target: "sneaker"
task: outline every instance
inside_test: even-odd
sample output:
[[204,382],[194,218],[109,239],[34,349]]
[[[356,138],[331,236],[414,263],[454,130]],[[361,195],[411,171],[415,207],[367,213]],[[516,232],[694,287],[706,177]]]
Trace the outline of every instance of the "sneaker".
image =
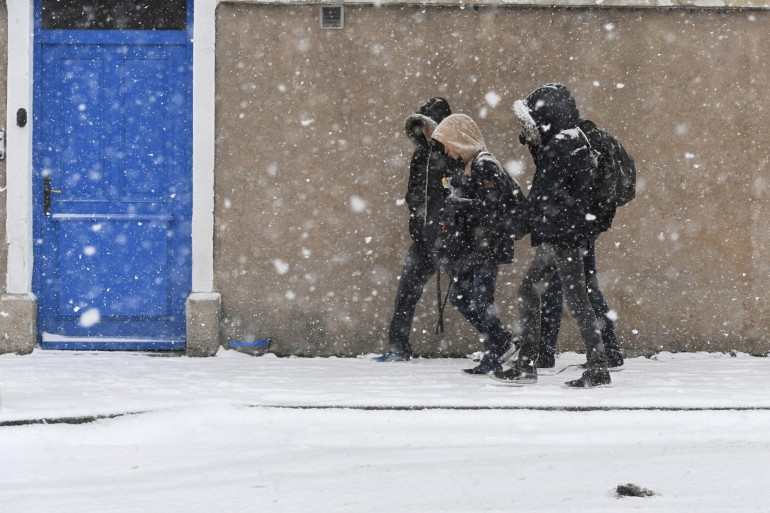
[[373,359],[373,361],[378,362],[397,362],[408,361],[411,357],[407,354],[405,354],[393,351],[391,351]]
[[500,358],[501,365],[510,365],[513,361],[517,360],[520,350],[520,339],[513,337],[507,349]]
[[595,369],[589,369],[584,372],[580,378],[563,383],[564,388],[590,388],[607,387],[611,386],[611,380],[609,371],[605,368],[599,368]]
[[541,353],[538,359],[536,364],[538,368],[550,369],[555,367],[555,356]]
[[490,373],[489,377],[494,380],[509,386],[520,386],[537,383],[537,368],[533,365],[527,365],[521,366],[518,360],[515,365],[505,371],[501,370]]
[[497,357],[489,354],[486,354],[481,360],[478,366],[468,369],[463,369],[464,373],[476,376],[485,376],[494,371],[502,370],[502,366]]

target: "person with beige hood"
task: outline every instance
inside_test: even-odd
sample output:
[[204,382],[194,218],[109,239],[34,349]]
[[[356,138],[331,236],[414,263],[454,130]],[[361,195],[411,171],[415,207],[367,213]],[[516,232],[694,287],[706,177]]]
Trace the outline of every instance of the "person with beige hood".
[[504,355],[511,357],[515,348],[512,334],[504,328],[494,306],[495,290],[499,264],[513,262],[513,239],[502,234],[501,225],[503,215],[517,204],[523,196],[519,185],[504,169],[496,157],[488,151],[481,131],[472,118],[463,114],[452,114],[442,121],[433,132],[432,139],[442,144],[446,155],[464,164],[464,172],[452,186],[452,193],[448,199],[452,216],[447,225],[451,262],[450,267],[453,278],[449,293],[451,303],[478,331],[484,344],[484,356],[477,367],[463,370],[468,374],[483,375],[502,369]]

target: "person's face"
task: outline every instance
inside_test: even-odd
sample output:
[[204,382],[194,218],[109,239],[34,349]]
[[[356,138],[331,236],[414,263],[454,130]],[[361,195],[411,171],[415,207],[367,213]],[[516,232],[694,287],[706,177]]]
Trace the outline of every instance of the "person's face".
[[430,141],[432,136],[433,130],[429,127],[425,125],[422,125],[422,132],[424,136],[427,141]]
[[455,160],[459,160],[460,157],[458,153],[454,150],[448,146],[445,146],[444,149],[446,154],[451,158]]

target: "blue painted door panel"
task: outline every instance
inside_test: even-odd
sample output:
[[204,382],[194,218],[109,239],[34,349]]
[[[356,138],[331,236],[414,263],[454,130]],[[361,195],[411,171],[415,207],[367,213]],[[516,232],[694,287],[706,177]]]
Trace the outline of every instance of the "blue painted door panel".
[[[133,32],[121,43],[119,32],[87,31],[82,38],[97,41],[72,43],[72,37],[56,39],[64,34],[43,34],[36,45],[34,132],[34,178],[33,183],[35,255],[34,290],[39,300],[39,329],[43,348],[170,350],[185,348],[185,301],[191,289],[191,74],[189,47],[183,33],[167,33],[166,43],[157,32],[151,32],[146,45]],[[50,180],[50,200],[46,206],[44,190],[46,179]]]

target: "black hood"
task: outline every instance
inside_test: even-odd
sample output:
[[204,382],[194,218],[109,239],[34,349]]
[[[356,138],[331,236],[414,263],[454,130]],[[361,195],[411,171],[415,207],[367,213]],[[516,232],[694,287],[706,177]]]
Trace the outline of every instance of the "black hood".
[[[524,127],[526,132],[529,124],[533,122],[541,139],[540,143],[544,145],[552,137],[563,130],[577,127],[579,120],[579,112],[574,98],[565,85],[558,83],[551,83],[539,88],[534,91],[522,102],[526,109],[514,106],[517,116]],[[525,119],[527,112],[532,121]]]
[[439,97],[434,97],[426,102],[418,111],[418,114],[421,114],[430,118],[438,124],[447,117],[452,114],[448,101],[446,99]]
[[440,97],[434,97],[427,101],[416,113],[409,116],[405,122],[405,130],[410,139],[418,145],[427,145],[428,143],[422,133],[422,126],[425,125],[435,129],[438,124],[451,114],[451,110],[447,100]]

